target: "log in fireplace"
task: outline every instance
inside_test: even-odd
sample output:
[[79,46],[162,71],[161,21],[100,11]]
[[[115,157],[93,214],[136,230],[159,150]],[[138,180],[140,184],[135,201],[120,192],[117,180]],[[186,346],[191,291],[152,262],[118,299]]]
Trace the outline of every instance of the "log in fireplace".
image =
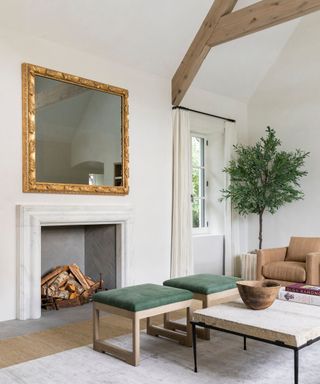
[[104,285],[101,272],[99,281],[95,281],[90,277],[83,274],[78,265],[74,264],[59,266],[43,276],[41,280],[41,298],[42,308],[49,309],[57,309],[82,305],[89,302],[96,291],[104,289]]

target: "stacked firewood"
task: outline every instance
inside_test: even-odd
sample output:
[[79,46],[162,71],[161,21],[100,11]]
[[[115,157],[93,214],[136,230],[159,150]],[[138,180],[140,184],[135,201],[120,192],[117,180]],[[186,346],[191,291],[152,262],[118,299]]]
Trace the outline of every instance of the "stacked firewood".
[[103,281],[95,281],[88,276],[84,275],[76,264],[66,265],[57,267],[41,278],[41,288],[42,304],[44,308],[52,307],[57,309],[67,307],[77,306],[89,302],[92,296],[97,290],[102,289]]

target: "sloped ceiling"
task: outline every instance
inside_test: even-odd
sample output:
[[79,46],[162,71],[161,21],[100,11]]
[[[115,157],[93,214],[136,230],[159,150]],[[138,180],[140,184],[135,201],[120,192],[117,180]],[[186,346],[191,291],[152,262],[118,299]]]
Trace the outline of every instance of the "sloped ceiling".
[[[251,98],[249,103],[260,105],[277,105],[277,108],[285,110],[282,105],[294,105],[297,109],[306,108],[310,112],[312,108],[319,110],[318,100],[320,99],[319,74],[320,42],[319,36],[320,26],[320,14],[313,13],[303,18],[275,62],[266,75]],[[299,122],[304,129],[303,122]],[[305,118],[304,114],[300,115]]]
[[300,21],[294,20],[257,33],[216,47],[211,50],[194,81],[194,86],[242,101],[247,102],[254,93],[256,89],[276,60]]
[[[0,28],[8,28],[32,36],[56,42],[71,47],[160,76],[171,79],[198,29],[212,4],[212,0],[70,0],[0,0]],[[254,92],[257,86],[276,59],[299,21],[296,20],[215,48],[210,53],[194,82],[194,86],[246,102]],[[239,0],[237,8],[241,8],[255,2],[250,0]]]

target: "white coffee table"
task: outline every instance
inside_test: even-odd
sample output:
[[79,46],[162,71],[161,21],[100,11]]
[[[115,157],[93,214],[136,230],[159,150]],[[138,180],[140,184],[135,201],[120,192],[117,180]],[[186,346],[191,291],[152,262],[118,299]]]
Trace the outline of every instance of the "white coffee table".
[[196,332],[196,327],[202,327],[212,329],[244,337],[244,349],[246,349],[246,340],[247,338],[256,340],[286,348],[294,351],[294,383],[298,384],[299,358],[299,350],[308,346],[320,340],[320,307],[276,300],[272,306],[267,309],[258,311],[248,309],[241,300],[219,305],[195,311],[192,324],[194,363],[194,369],[197,373]]

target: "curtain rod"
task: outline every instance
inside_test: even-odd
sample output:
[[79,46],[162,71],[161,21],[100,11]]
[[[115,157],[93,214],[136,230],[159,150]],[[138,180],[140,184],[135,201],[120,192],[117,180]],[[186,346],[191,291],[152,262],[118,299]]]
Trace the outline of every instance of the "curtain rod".
[[213,117],[227,121],[236,123],[236,120],[229,118],[224,117],[212,114],[206,113],[204,112],[191,109],[181,106],[173,106],[172,109],[180,109],[196,113],[208,116]]

